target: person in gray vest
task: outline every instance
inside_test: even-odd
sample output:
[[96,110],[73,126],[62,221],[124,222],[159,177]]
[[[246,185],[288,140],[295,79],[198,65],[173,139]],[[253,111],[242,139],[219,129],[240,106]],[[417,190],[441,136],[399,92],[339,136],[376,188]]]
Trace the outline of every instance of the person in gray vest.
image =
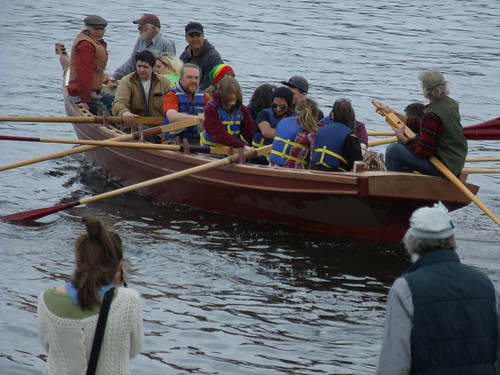
[[395,281],[389,292],[387,304],[384,336],[377,371],[378,375],[430,374],[437,375],[453,374],[482,375],[495,374],[495,363],[499,358],[500,292],[484,273],[461,263],[455,249],[454,226],[444,205],[439,202],[432,207],[425,207],[417,209],[410,218],[410,227],[402,240],[413,262],[409,269]]
[[430,102],[424,109],[424,115],[422,119],[415,117],[408,117],[393,110],[386,105],[382,105],[376,112],[395,113],[399,119],[418,135],[410,139],[405,136],[403,129],[394,130],[399,142],[387,147],[385,158],[388,171],[416,171],[424,174],[444,177],[441,173],[428,159],[433,156],[437,157],[454,175],[458,176],[463,168],[468,149],[467,141],[463,133],[462,126],[460,120],[459,106],[457,102],[448,96],[449,92],[448,86],[441,72],[434,70],[428,70],[421,73],[418,77],[421,82],[423,94]]

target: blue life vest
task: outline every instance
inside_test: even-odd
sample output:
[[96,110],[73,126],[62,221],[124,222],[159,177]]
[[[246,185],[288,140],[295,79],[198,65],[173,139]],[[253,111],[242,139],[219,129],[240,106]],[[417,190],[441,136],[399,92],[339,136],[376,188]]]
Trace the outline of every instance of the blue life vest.
[[311,158],[311,166],[320,165],[327,168],[332,168],[347,171],[348,161],[343,157],[344,143],[348,136],[353,133],[349,127],[340,123],[331,123],[320,128],[316,134],[314,149],[314,152]]
[[[243,118],[241,107],[236,109],[231,115],[221,107],[217,106],[213,100],[212,100],[206,104],[208,105],[212,105],[218,110],[221,121],[227,133],[231,135],[242,142],[247,143],[240,133],[241,129],[241,122]],[[202,146],[225,147],[227,146],[218,143],[204,130],[202,134],[201,133],[200,144]]]
[[[276,135],[274,140],[270,157],[270,162],[283,166],[287,163],[288,159],[302,164],[302,168],[307,168],[308,164],[309,149],[309,145],[306,145],[296,142],[296,138],[298,133],[304,129],[296,122],[296,116],[288,117],[280,121],[276,129]],[[291,155],[298,148],[306,150],[302,158],[298,158]]]
[[[200,113],[203,113],[205,105],[204,100],[204,95],[203,91],[199,90],[194,94],[192,102],[184,91],[177,87],[169,91],[174,92],[177,96],[179,103],[179,113],[186,113],[192,115],[196,115]],[[188,138],[199,138],[199,134],[198,125],[195,125],[184,129],[180,132],[174,131],[174,133],[167,132],[163,133],[163,138],[174,138],[178,136]],[[169,124],[168,118],[166,116],[162,124]]]
[[[273,140],[273,139],[268,138],[264,137],[259,127],[257,125],[256,127],[255,134],[252,142],[252,146],[255,148],[263,147],[263,146],[272,144]],[[277,125],[283,117],[280,118],[275,115],[274,111],[270,108],[269,108],[262,110],[268,113],[269,118],[269,122],[271,126],[271,128],[276,129]]]

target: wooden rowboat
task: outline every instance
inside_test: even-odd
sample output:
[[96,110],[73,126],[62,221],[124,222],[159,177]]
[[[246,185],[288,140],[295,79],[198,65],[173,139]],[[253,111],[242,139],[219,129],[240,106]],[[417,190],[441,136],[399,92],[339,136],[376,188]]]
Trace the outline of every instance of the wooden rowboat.
[[[286,224],[309,231],[318,231],[337,236],[382,240],[394,242],[400,241],[408,227],[408,219],[415,209],[441,201],[452,211],[470,204],[470,200],[450,182],[441,178],[415,174],[375,171],[343,173],[288,169],[242,163],[237,163],[183,177],[173,181],[149,186],[139,190],[141,194],[160,201],[186,205],[213,212],[271,223]],[[102,147],[86,152],[86,158],[106,176],[120,184],[126,186],[205,164],[215,159],[210,157],[171,151],[113,147]],[[72,123],[79,140],[105,140],[122,135],[121,131],[98,124]],[[67,91],[63,89],[66,114],[70,116],[83,116],[81,110],[67,99]],[[476,185],[466,184],[475,195],[479,191]]]

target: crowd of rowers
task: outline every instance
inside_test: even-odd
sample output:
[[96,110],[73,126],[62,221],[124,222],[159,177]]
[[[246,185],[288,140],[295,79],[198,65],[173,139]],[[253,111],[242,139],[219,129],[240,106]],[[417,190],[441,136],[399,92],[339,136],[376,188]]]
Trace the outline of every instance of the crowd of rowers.
[[[315,100],[308,97],[309,82],[303,77],[296,74],[279,87],[266,83],[256,88],[248,105],[243,104],[242,91],[233,68],[225,64],[215,48],[204,36],[203,26],[197,22],[190,22],[184,27],[187,46],[177,59],[174,43],[160,34],[161,22],[155,14],[145,14],[133,23],[138,25],[139,35],[131,57],[112,74],[105,73],[108,56],[105,42],[103,38],[108,22],[96,14],[85,18],[83,27],[73,44],[69,58],[61,44],[56,45],[62,65],[71,67],[68,88],[69,99],[84,109],[96,114],[100,111],[123,118],[122,130],[130,129],[136,117],[164,117],[166,124],[194,118],[199,119],[199,124],[185,129],[164,133],[152,141],[170,143],[176,138],[187,138],[190,144],[213,147],[256,148],[272,144],[270,155],[251,160],[255,163],[281,167],[330,171],[351,171],[355,161],[361,161],[367,152],[368,138],[365,125],[357,120],[350,100],[345,98],[336,99],[328,116],[324,116]],[[412,138],[407,138],[402,130],[396,131],[398,142],[389,146],[385,155],[387,171],[410,171],[439,176],[443,176],[427,159],[436,155],[456,176],[461,172],[467,152],[467,142],[463,134],[457,102],[449,97],[447,83],[439,71],[429,70],[419,74],[424,96],[430,104],[414,103],[406,108],[406,114],[401,114],[382,104],[378,112],[394,113],[417,134]],[[117,90],[113,95],[103,90],[103,83]]]

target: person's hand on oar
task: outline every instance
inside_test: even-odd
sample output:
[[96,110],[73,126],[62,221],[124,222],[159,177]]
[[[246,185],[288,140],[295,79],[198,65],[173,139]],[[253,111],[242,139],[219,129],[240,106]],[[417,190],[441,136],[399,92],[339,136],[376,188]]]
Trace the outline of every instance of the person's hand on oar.
[[131,127],[134,123],[134,119],[140,117],[139,115],[134,114],[129,111],[126,111],[122,116],[124,124],[127,126],[125,127]]

